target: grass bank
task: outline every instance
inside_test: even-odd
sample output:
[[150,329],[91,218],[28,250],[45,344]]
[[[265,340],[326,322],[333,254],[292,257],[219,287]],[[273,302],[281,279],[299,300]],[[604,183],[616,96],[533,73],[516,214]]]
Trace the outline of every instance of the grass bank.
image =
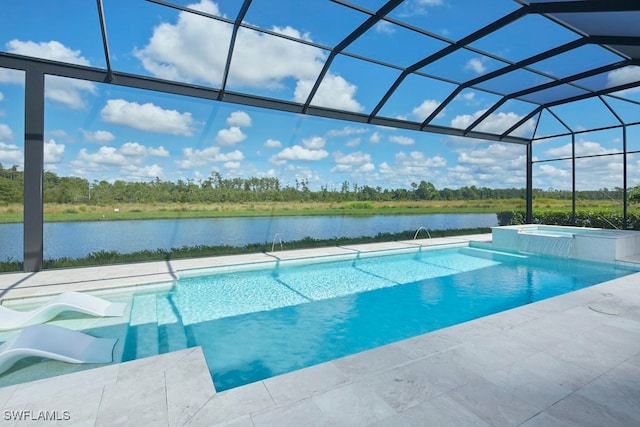
[[[73,204],[44,204],[44,218],[46,222],[116,220],[136,220],[196,218],[276,216],[345,215],[349,216],[460,213],[494,213],[511,210],[525,210],[525,202],[520,199],[487,199],[483,200],[467,200],[399,201],[378,202],[374,201],[338,202],[266,202],[244,203],[168,203],[146,204],[95,205]],[[16,223],[23,222],[23,207],[20,203],[0,205],[0,223]],[[577,209],[622,210],[621,202],[613,200],[579,200],[576,205]],[[563,200],[540,198],[534,200],[534,211],[561,210],[571,210],[571,200]]]
[[[388,215],[444,213],[494,213],[505,210],[524,209],[524,201],[516,199],[506,200],[432,201],[372,202],[368,201],[348,202],[267,202],[245,203],[219,203],[211,204],[193,203],[155,204],[128,204],[104,206],[64,204],[44,204],[44,218],[46,222],[73,221],[126,220],[136,220],[192,218],[238,217],[281,216],[338,215],[360,216],[365,215]],[[0,223],[18,223],[23,221],[23,206],[18,204],[0,206]]]

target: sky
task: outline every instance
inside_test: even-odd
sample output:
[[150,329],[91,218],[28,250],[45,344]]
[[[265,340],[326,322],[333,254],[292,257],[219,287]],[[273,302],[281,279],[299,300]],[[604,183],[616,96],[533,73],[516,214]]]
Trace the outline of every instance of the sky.
[[[470,186],[497,188],[525,187],[525,146],[383,127],[268,110],[222,102],[207,101],[47,75],[45,114],[45,169],[61,176],[77,176],[93,181],[205,180],[215,171],[224,178],[277,177],[284,187],[305,179],[310,189],[340,189],[343,182],[385,188],[408,188],[424,179],[440,189]],[[282,1],[277,9],[267,0],[254,0],[244,22],[310,42],[306,45],[243,28],[239,31],[227,86],[228,90],[304,103],[329,54],[316,46],[335,46],[367,16],[329,2]],[[218,88],[222,81],[232,27],[226,23],[142,1],[103,0],[113,69],[126,72]],[[97,67],[106,67],[95,3],[78,0],[55,2],[35,0],[5,4],[0,23],[0,51]],[[465,50],[430,65],[423,72],[444,77],[440,80],[409,76],[379,112],[385,117],[422,121],[456,88],[448,80],[465,81],[506,65],[487,55]],[[340,54],[331,66],[311,105],[370,113],[398,75],[398,70],[372,65]],[[519,7],[517,2],[498,0],[491,9],[469,0],[407,0],[390,15],[450,40],[457,40]],[[574,39],[576,35],[539,17],[527,17],[480,41],[473,48],[516,61]],[[442,41],[418,35],[386,21],[376,26],[347,48],[347,52],[408,66],[446,45]],[[0,164],[24,166],[24,73],[0,68]],[[465,90],[435,118],[433,124],[464,129],[501,98],[491,91],[500,88],[514,91],[549,81],[542,76],[524,71],[514,78],[486,82],[482,88]],[[561,106],[516,129],[515,136],[550,135],[565,131],[563,123],[576,130],[616,124],[616,119],[600,101],[588,100],[571,107]],[[622,188],[622,156],[602,156],[577,160],[577,189]],[[543,72],[562,77],[582,70],[572,68],[583,61],[594,67],[621,60],[619,56],[591,45],[571,53],[571,61],[560,63],[553,58],[536,65]],[[576,135],[576,155],[602,155],[622,150],[622,131],[618,129]],[[538,162],[534,166],[534,188],[571,190],[571,161]],[[535,108],[535,103],[514,100],[495,111],[477,130],[503,132]],[[571,156],[571,137],[540,140],[532,145],[535,161]],[[175,3],[234,20],[241,1],[185,1]],[[595,87],[640,79],[639,67],[629,67],[583,82]],[[615,99],[611,103],[625,120],[638,121],[640,106]],[[629,185],[640,184],[640,154],[629,154]],[[640,150],[640,126],[627,127],[628,151]],[[384,2],[379,0],[353,2],[374,11]],[[640,92],[631,90],[621,95],[640,102]],[[532,32],[546,37],[521,37]]]

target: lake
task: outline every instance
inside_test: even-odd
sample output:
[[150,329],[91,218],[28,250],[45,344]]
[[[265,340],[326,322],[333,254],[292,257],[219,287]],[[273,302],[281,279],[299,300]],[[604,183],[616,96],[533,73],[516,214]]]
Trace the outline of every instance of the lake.
[[[182,219],[118,221],[58,222],[44,224],[44,259],[52,259],[64,257],[79,258],[100,250],[113,250],[126,253],[147,249],[169,249],[178,247],[203,245],[212,246],[222,245],[239,246],[255,243],[273,242],[277,232],[286,250],[286,242],[304,238],[325,239],[340,237],[374,236],[383,232],[394,233],[426,227],[430,230],[459,229],[498,226],[496,213],[486,214],[439,214],[417,215],[379,215],[359,217],[345,216],[318,216]],[[23,260],[23,224],[0,224],[0,260]],[[426,233],[421,232],[421,237],[426,237]]]

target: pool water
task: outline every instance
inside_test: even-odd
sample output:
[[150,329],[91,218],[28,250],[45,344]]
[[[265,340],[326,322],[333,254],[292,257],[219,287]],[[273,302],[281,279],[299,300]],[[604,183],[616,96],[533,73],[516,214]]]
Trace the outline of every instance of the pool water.
[[170,291],[133,296],[129,327],[122,352],[123,361],[195,346],[202,346],[217,391],[221,391],[386,344],[630,274],[636,271],[613,265],[543,256],[510,254],[463,247],[395,255],[375,256],[304,265],[283,263],[265,268],[181,278]]
[[[415,249],[410,252],[359,253],[348,257],[329,257],[213,268],[180,273],[179,281],[135,288],[145,291],[110,293],[102,296],[112,301],[129,302],[130,314],[120,318],[94,318],[69,312],[60,315],[52,323],[99,337],[117,337],[113,363],[132,360],[201,345],[217,391],[221,391],[369,349],[634,273],[639,270],[610,264],[546,256],[494,251],[464,246],[442,249]],[[27,357],[0,376],[1,387],[105,365],[78,365]],[[0,341],[4,341],[17,331],[0,332]]]

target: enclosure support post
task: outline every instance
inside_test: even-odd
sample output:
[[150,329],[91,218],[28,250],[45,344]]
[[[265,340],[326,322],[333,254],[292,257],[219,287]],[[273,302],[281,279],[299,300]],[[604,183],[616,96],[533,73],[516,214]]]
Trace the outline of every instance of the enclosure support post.
[[532,155],[532,140],[526,146],[526,211],[526,223],[533,223],[532,200],[533,196],[532,167],[533,156]]
[[575,133],[571,132],[571,142],[572,158],[571,156],[572,162],[572,169],[571,167],[572,173],[572,225],[576,226],[576,168],[575,164],[576,160],[575,145]]
[[30,67],[26,70],[25,83],[25,126],[24,149],[24,257],[23,272],[32,272],[41,271],[43,264],[43,179],[44,157],[44,101],[45,79],[44,73],[40,70]]
[[627,138],[626,125],[622,125],[623,147],[623,222],[622,226],[623,230],[627,230],[627,214],[628,216],[627,207],[627,188],[628,184],[627,177]]

